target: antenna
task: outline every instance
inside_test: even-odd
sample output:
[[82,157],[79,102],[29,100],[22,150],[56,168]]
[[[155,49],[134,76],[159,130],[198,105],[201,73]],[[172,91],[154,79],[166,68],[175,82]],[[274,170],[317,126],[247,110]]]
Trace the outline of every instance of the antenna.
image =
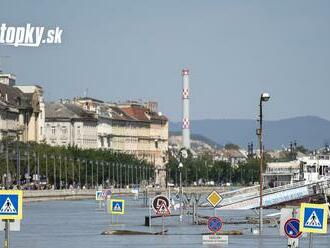
[[84,92],[84,97],[86,98],[88,95],[88,88],[86,88]]

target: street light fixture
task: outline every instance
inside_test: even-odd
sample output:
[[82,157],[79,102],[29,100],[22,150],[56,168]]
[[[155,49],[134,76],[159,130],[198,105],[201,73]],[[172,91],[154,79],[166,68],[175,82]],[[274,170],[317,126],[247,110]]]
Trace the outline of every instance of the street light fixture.
[[257,133],[259,141],[260,157],[260,199],[259,218],[259,232],[260,236],[262,234],[263,218],[263,204],[262,200],[263,188],[263,162],[264,158],[263,143],[263,136],[262,138],[263,130],[263,119],[262,104],[263,102],[267,102],[270,98],[270,94],[268,93],[262,93],[260,97],[259,110],[259,129],[257,129]]

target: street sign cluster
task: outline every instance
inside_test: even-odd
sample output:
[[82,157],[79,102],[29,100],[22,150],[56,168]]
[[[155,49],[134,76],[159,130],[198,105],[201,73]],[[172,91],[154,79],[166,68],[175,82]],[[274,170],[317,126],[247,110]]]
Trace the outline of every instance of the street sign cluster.
[[[310,235],[313,233],[327,233],[328,208],[329,208],[327,204],[318,204],[302,203],[300,209],[300,219],[295,218],[291,218],[287,220],[284,226],[284,231],[288,239],[288,247],[298,247],[299,243],[299,239],[302,235],[302,233],[310,233]],[[311,241],[311,235],[310,237],[310,243]]]

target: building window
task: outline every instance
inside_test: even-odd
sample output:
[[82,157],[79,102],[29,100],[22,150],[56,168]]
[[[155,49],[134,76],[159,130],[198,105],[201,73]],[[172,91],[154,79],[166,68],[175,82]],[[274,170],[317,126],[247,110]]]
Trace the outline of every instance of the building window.
[[54,136],[56,133],[56,128],[57,127],[53,126],[51,128],[51,132]]
[[79,136],[81,134],[81,130],[79,125],[77,128],[77,135]]
[[62,129],[62,134],[65,135],[67,134],[67,127],[63,126]]

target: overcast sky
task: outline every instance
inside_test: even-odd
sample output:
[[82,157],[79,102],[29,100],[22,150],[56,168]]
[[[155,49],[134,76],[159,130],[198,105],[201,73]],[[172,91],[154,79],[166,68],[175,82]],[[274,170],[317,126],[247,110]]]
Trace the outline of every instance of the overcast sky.
[[330,1],[310,0],[276,0],[272,1],[258,0],[253,1],[213,0],[149,0],[83,1],[79,0],[59,1],[42,0],[34,1],[1,0],[0,23],[5,23],[9,26],[24,26],[28,23],[49,28],[57,26],[63,29],[62,44],[44,45],[38,48],[16,47],[0,45],[0,55],[11,56],[1,60],[3,70],[16,74],[19,84],[37,83],[43,86],[46,100],[82,96],[88,87],[88,96],[111,101],[133,99],[154,100],[159,102],[160,110],[174,121],[181,119],[181,68],[188,67],[191,72],[191,119],[218,118],[256,118],[257,107],[259,95],[262,91],[268,91],[272,98],[265,108],[265,118],[273,120],[302,115],[315,115],[330,120]]

